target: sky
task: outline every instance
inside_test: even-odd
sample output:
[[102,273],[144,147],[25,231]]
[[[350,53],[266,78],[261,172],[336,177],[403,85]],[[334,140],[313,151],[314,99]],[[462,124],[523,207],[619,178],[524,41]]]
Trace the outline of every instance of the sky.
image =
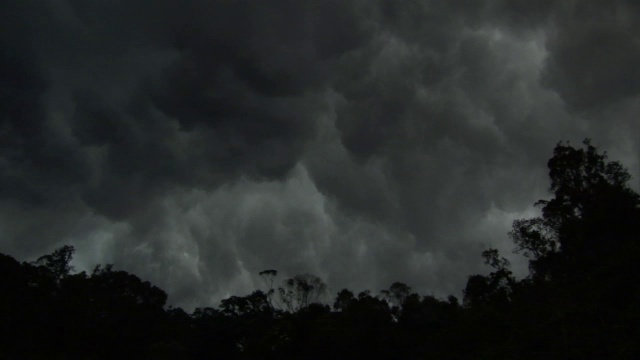
[[75,269],[90,272],[96,264],[111,263],[161,287],[169,294],[169,304],[190,308],[217,305],[223,297],[246,294],[262,287],[259,271],[277,268],[280,279],[303,273],[319,275],[334,293],[343,288],[378,291],[399,280],[424,295],[460,295],[469,275],[488,272],[480,255],[486,248],[498,248],[519,276],[526,276],[526,260],[514,253],[508,234],[513,220],[537,215],[533,202],[549,197],[546,164],[559,140],[579,146],[585,137],[629,169],[635,190],[640,185],[640,3],[636,1],[308,0],[179,0],[100,1],[96,0],[4,0],[0,14],[0,251],[29,262],[67,243],[76,247]]

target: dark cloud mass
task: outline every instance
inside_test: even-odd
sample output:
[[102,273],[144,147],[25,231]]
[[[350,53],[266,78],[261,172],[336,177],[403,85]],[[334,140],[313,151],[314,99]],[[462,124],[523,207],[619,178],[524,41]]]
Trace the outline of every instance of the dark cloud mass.
[[521,275],[524,262],[513,255],[507,233],[513,219],[534,215],[533,201],[546,196],[546,163],[556,142],[588,138],[628,166],[638,187],[640,114],[640,7],[633,1],[320,1],[98,1],[53,0],[8,2],[0,13],[0,251],[30,260],[68,242],[77,248],[76,267],[89,270],[97,263],[110,263],[156,283],[168,291],[171,303],[188,307],[210,305],[230,294],[243,294],[260,285],[257,272],[272,267],[287,275],[309,272],[323,277],[332,288],[383,289],[394,281],[404,281],[423,293],[459,295],[468,275],[483,271],[480,251],[494,246],[511,258]]

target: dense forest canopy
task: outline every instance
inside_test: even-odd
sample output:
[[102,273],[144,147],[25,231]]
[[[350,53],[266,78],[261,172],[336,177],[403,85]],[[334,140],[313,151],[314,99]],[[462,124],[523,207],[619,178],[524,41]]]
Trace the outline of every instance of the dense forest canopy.
[[167,295],[163,290],[111,265],[98,266],[90,273],[76,273],[70,264],[75,248],[65,246],[32,262],[19,262],[7,255],[0,255],[0,359],[105,359],[128,358],[169,359],[348,359],[356,358],[411,359],[634,359],[640,352],[640,262],[640,196],[629,187],[630,176],[620,163],[610,161],[586,139],[581,148],[560,142],[548,163],[551,198],[537,202],[541,216],[514,221],[510,236],[519,252],[529,259],[530,274],[524,279],[515,279],[506,260],[496,249],[488,249],[481,254],[492,271],[487,275],[470,275],[461,301],[452,296],[442,299],[417,294],[406,284],[398,282],[377,294],[343,289],[332,297],[322,279],[307,273],[279,281],[276,269],[261,272],[265,287],[248,295],[228,297],[217,308],[199,308],[189,314],[181,309],[166,306]]

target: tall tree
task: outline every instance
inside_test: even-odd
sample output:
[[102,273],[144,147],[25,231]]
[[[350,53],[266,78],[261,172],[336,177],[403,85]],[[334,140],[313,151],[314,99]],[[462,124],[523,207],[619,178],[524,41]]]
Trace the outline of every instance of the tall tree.
[[309,274],[301,274],[284,281],[283,286],[278,289],[281,301],[289,311],[296,312],[312,304],[321,301],[326,292],[326,284],[317,276]]
[[65,245],[60,248],[55,250],[52,254],[42,256],[36,260],[35,264],[43,267],[50,272],[51,275],[58,281],[67,276],[74,270],[74,266],[70,265],[75,249],[73,246]]
[[517,251],[530,258],[530,278],[521,284],[519,293],[520,319],[525,322],[521,328],[539,329],[525,337],[528,341],[541,341],[548,349],[555,349],[561,358],[627,358],[621,354],[639,350],[636,344],[640,315],[636,309],[640,296],[640,266],[637,260],[640,255],[640,197],[628,185],[630,175],[620,163],[607,161],[607,154],[599,152],[587,138],[580,149],[559,142],[548,164],[552,198],[538,201],[536,205],[541,206],[541,216],[515,221],[510,235],[515,243]]
[[568,272],[583,272],[592,270],[595,265],[614,253],[621,255],[620,251],[638,251],[637,238],[640,216],[640,198],[628,185],[630,176],[624,167],[618,162],[607,162],[607,153],[599,153],[588,139],[583,142],[585,149],[576,149],[567,144],[558,143],[554,151],[554,155],[548,162],[551,183],[550,190],[554,196],[551,200],[540,200],[536,204],[542,207],[542,216],[534,218],[515,221],[510,235],[515,242],[517,251],[531,258],[530,266],[534,276],[542,279],[567,275]]

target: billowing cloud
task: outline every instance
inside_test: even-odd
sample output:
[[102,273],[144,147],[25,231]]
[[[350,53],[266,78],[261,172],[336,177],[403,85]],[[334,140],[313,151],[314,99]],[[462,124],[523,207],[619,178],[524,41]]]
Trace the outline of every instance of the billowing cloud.
[[423,293],[459,294],[468,275],[484,270],[479,253],[494,246],[510,257],[521,275],[524,263],[512,254],[507,234],[512,219],[534,215],[533,202],[547,195],[545,163],[557,141],[591,139],[639,175],[639,125],[638,34],[640,8],[632,2],[428,1],[155,1],[119,2],[52,0],[13,2],[0,16],[0,250],[29,260],[67,242],[77,246],[76,267],[89,270],[97,263],[109,263],[153,281],[169,292],[172,303],[189,307],[214,304],[225,295],[245,293],[261,285],[256,273],[267,268],[278,268],[284,276],[307,272],[322,276],[332,288],[382,289],[394,281],[404,281]]

